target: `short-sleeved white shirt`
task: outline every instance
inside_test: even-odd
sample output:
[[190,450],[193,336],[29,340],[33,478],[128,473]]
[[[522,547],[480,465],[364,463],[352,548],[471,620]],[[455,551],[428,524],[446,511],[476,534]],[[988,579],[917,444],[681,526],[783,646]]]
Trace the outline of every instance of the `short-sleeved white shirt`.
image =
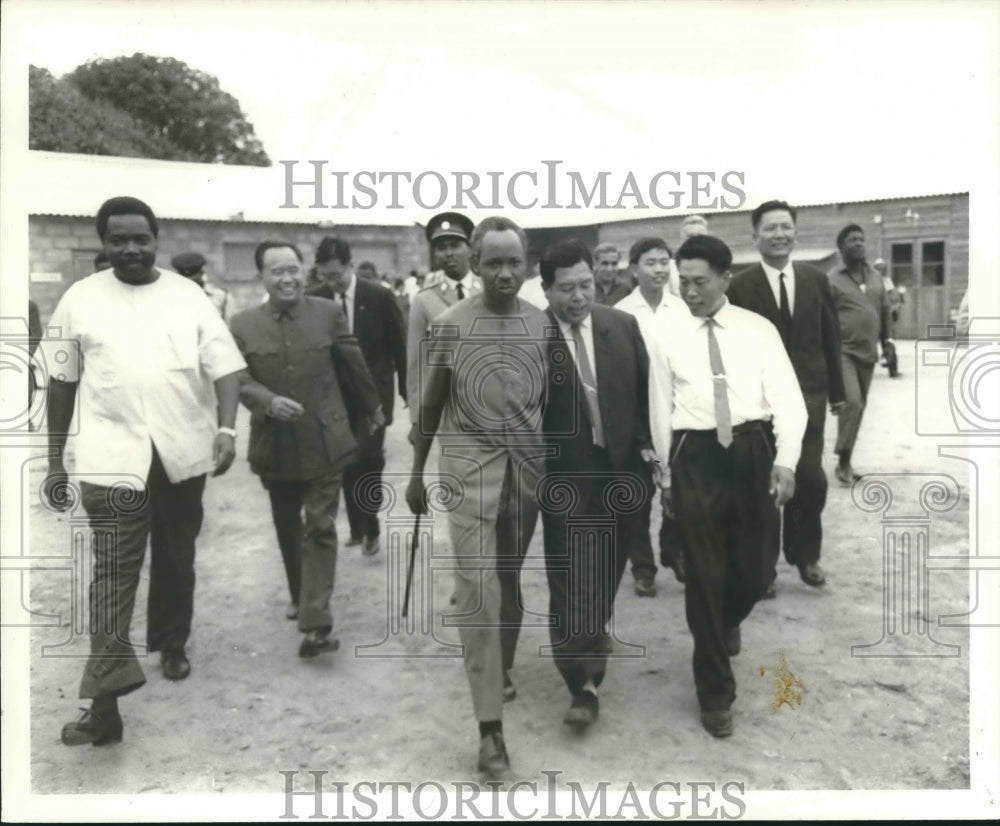
[[171,483],[207,473],[213,468],[212,446],[218,423],[213,381],[246,367],[231,334],[213,304],[197,284],[173,272],[161,269],[156,282],[135,286],[120,281],[109,268],[73,284],[62,297],[48,325],[50,331],[41,344],[51,378],[79,383],[76,409],[66,450],[66,469],[82,480],[107,486],[132,477],[147,478],[154,444]]

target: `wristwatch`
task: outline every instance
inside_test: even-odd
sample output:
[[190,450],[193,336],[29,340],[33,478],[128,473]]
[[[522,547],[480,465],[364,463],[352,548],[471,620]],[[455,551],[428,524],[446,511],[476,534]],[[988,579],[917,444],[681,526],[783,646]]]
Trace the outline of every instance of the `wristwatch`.
[[236,440],[237,434],[235,428],[223,427],[219,427],[217,430],[218,433],[227,435]]

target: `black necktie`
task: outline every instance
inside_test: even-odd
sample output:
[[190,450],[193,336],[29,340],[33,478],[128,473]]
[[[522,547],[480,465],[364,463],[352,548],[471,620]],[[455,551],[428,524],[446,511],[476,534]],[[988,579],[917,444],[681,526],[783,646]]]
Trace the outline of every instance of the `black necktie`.
[[787,345],[791,329],[791,325],[792,319],[788,295],[785,283],[786,277],[783,272],[779,274],[779,285],[780,305],[779,309],[781,329],[781,336]]
[[465,296],[464,295],[464,291],[463,286],[461,282],[456,282],[456,291],[458,300],[463,300]]
[[346,297],[346,292],[341,292],[340,295],[342,304],[342,308],[347,322],[349,331],[351,327],[350,318]]

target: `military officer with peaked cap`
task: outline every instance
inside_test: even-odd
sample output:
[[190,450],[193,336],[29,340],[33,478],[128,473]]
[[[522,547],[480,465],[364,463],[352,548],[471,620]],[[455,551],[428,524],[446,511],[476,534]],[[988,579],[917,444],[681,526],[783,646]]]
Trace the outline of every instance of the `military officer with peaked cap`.
[[470,271],[470,239],[475,225],[470,219],[458,212],[444,212],[434,216],[427,225],[425,233],[431,248],[435,270],[425,278],[422,288],[413,298],[408,321],[407,350],[407,389],[411,424],[415,424],[420,407],[420,344],[427,336],[431,322],[456,302],[482,290],[481,280]]

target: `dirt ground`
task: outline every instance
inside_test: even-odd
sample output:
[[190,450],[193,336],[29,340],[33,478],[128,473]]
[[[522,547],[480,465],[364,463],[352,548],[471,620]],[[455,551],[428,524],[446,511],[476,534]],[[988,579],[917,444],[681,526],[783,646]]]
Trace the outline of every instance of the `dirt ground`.
[[[829,451],[826,464],[831,482],[824,520],[826,588],[810,589],[782,559],[776,600],[760,603],[743,626],[743,651],[734,661],[738,689],[732,738],[715,741],[700,726],[691,670],[692,641],[684,619],[683,590],[669,571],[660,571],[656,598],[637,598],[627,571],[616,604],[617,653],[601,691],[601,717],[587,734],[576,736],[561,723],[569,699],[552,661],[538,649],[548,643],[544,619],[547,601],[539,527],[522,575],[527,616],[513,675],[519,696],[505,707],[504,726],[513,763],[511,777],[545,782],[544,772],[560,772],[559,782],[649,788],[662,780],[738,779],[750,790],[960,789],[969,787],[969,634],[962,627],[935,627],[937,616],[965,612],[970,578],[963,572],[931,572],[928,603],[932,638],[959,656],[916,658],[905,654],[950,651],[917,634],[918,602],[898,620],[876,657],[852,656],[852,648],[883,637],[883,514],[860,509],[833,477]],[[297,657],[299,636],[285,616],[286,589],[265,493],[245,461],[248,416],[241,410],[238,461],[225,477],[210,479],[205,498],[206,519],[198,546],[195,622],[188,650],[193,674],[180,684],[164,680],[154,655],[144,660],[148,684],[121,702],[126,732],[122,745],[100,748],[62,746],[58,732],[84,702],[76,698],[83,659],[34,654],[30,664],[31,785],[36,793],[280,793],[283,770],[325,770],[336,780],[475,781],[476,728],[454,628],[442,626],[451,588],[447,570],[415,581],[418,620],[411,631],[398,623],[404,553],[400,526],[388,524],[389,547],[375,558],[363,558],[357,548],[340,548],[334,609],[341,650],[306,662]],[[930,516],[929,541],[933,555],[965,555],[969,549],[968,463],[936,455],[941,438],[915,436],[913,342],[900,342],[902,378],[892,381],[877,367],[855,460],[859,472],[884,475],[898,511],[918,512],[919,474],[947,474],[961,487],[951,510]],[[68,638],[71,582],[67,571],[33,572],[29,592],[33,610],[63,616],[63,625],[33,631],[32,651]],[[36,500],[31,509],[31,553],[43,554],[68,543],[69,517],[50,514]],[[404,473],[410,461],[405,410],[400,412],[387,440],[389,472]],[[920,393],[939,402],[933,414],[947,428],[947,382],[921,375]],[[436,566],[447,565],[446,525],[441,517],[433,531]],[[131,637],[144,641],[146,580],[144,576]],[[407,526],[400,475],[390,516]],[[775,708],[781,663],[787,664],[785,703]],[[38,461],[27,472],[32,486],[41,482],[44,466]],[[88,640],[77,635],[68,651],[84,655]],[[341,507],[337,533],[346,538],[346,518]],[[837,425],[831,416],[827,430],[828,451]]]

